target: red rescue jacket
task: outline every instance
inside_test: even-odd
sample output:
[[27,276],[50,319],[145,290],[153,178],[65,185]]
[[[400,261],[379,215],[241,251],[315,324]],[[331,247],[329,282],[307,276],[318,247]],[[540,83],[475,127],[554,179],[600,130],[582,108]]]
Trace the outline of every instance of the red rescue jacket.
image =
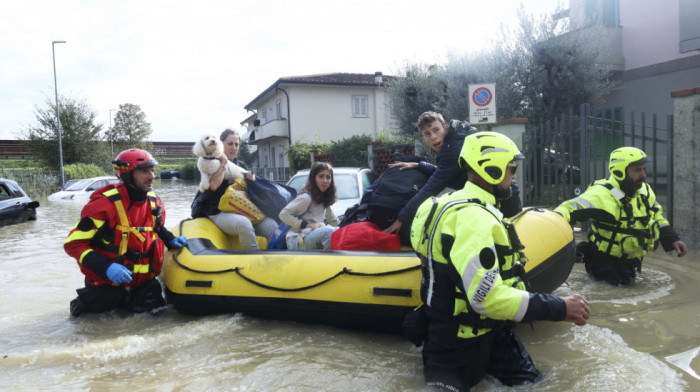
[[[108,284],[117,285],[104,276],[106,269],[112,261],[122,264],[132,271],[132,281],[121,286],[138,286],[153,279],[160,273],[164,256],[164,243],[158,234],[165,219],[165,213],[162,202],[154,192],[148,192],[146,201],[131,203],[125,184],[121,183],[106,186],[94,192],[81,212],[81,219],[71,231],[64,245],[65,251],[77,260],[82,273],[86,276],[85,283],[96,286]],[[96,252],[105,257],[101,258],[91,252]],[[97,268],[89,268],[97,266],[93,261],[98,258]],[[93,263],[83,263],[89,259]]]

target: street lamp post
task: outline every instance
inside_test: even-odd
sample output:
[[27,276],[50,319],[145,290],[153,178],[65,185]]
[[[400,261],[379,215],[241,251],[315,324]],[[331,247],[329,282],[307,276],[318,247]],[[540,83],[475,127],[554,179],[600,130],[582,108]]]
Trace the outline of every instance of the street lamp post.
[[66,41],[52,41],[53,66],[54,74],[55,91],[56,109],[57,130],[59,149],[60,168],[61,180],[61,187],[65,186],[65,177],[63,165],[62,143],[61,138],[60,115],[57,88],[56,68],[55,61],[55,44],[60,43],[66,43]]
[[109,111],[110,123],[110,127],[109,129],[110,135],[111,154],[113,158],[114,156],[113,140],[112,123],[112,112],[117,110],[119,109],[111,109]]

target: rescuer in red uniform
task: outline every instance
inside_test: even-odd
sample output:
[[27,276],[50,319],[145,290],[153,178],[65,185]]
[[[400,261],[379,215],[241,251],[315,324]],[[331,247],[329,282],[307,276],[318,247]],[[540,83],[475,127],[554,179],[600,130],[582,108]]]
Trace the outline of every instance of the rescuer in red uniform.
[[161,270],[166,243],[169,249],[185,246],[187,242],[184,236],[176,237],[164,227],[165,213],[163,203],[153,191],[154,168],[158,163],[146,150],[128,149],[120,153],[112,163],[121,182],[103,187],[93,193],[81,213],[81,219],[71,231],[64,245],[65,251],[77,260],[81,271],[85,276],[85,287],[77,289],[78,297],[71,301],[70,308],[71,316],[77,317],[84,313],[98,313],[121,307],[137,312],[154,311],[166,304],[160,283],[156,278]]

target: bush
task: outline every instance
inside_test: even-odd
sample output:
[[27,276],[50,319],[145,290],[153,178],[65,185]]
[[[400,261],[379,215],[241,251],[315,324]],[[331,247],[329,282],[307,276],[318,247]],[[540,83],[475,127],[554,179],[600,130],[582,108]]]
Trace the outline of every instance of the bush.
[[341,141],[333,143],[329,151],[331,155],[332,165],[335,167],[340,167],[344,166],[351,167],[364,167],[368,166],[367,151],[367,144],[371,141],[371,137],[366,135],[355,135],[347,139],[342,139]]
[[328,153],[331,148],[331,143],[325,143],[314,145],[306,143],[293,143],[286,152],[290,163],[290,171],[294,173],[302,169],[309,168],[311,164],[310,154],[312,149],[316,149],[321,154]]
[[198,181],[200,178],[200,174],[195,162],[188,162],[178,168],[181,180],[194,180]]
[[107,173],[100,167],[96,165],[92,164],[79,163],[64,165],[64,171],[66,179],[79,179],[88,178],[107,175]]

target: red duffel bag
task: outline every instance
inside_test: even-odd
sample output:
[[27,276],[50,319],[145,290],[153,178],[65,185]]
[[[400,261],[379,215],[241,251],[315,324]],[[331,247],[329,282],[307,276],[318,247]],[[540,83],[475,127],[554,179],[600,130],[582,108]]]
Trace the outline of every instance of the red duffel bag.
[[374,251],[396,251],[400,250],[400,237],[395,234],[389,234],[382,232],[376,224],[369,222],[356,222],[340,228],[332,234],[330,246],[332,250],[351,250]]

